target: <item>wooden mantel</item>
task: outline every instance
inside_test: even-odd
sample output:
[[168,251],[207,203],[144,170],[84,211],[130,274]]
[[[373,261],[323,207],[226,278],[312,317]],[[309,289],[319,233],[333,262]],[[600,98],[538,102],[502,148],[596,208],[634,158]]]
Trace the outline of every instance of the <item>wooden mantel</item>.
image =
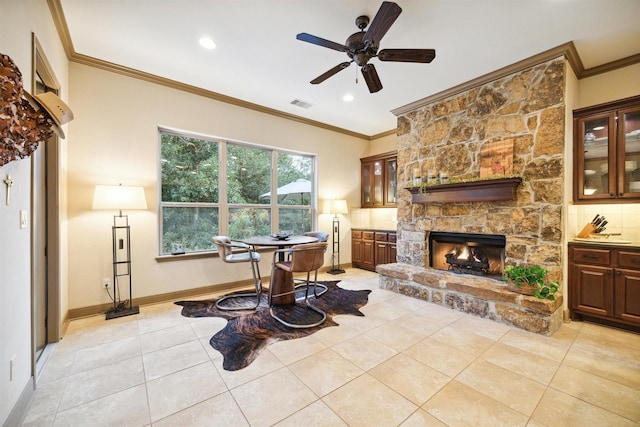
[[406,188],[412,193],[412,203],[429,203],[460,202],[477,202],[490,201],[513,200],[516,194],[516,188],[522,181],[521,177],[492,179],[469,182],[445,184]]

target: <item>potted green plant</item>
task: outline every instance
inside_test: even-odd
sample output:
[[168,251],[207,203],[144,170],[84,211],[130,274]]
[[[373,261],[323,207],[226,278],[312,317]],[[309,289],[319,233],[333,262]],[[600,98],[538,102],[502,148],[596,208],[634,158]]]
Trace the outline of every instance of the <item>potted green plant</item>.
[[555,300],[554,294],[559,290],[559,285],[558,281],[547,282],[546,277],[549,271],[537,265],[530,266],[512,265],[507,265],[504,270],[503,279],[507,282],[507,286],[514,291],[529,295],[533,295],[540,299]]

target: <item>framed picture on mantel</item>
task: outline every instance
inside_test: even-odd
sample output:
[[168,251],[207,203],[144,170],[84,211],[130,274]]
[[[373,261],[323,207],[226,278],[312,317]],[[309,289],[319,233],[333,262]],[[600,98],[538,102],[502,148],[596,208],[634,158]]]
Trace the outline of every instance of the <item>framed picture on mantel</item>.
[[512,138],[504,140],[486,143],[481,147],[480,154],[480,178],[489,178],[493,176],[507,176],[513,174],[513,155],[514,141]]

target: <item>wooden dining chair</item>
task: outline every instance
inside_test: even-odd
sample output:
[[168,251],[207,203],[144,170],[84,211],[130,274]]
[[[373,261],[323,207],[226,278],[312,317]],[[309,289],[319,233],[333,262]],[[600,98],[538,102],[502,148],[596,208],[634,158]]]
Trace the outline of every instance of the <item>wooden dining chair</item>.
[[[317,277],[318,270],[324,263],[324,257],[327,247],[326,242],[299,245],[274,251],[273,268],[292,273],[306,273],[306,282],[295,286],[293,290],[280,293],[274,293],[274,285],[270,285],[268,298],[271,316],[284,325],[293,328],[309,328],[318,326],[326,320],[326,312],[312,305],[309,299],[309,291],[312,286],[316,295]],[[304,305],[298,304],[297,295],[293,305],[276,306],[273,302],[275,298],[290,294],[300,294],[304,290]],[[285,261],[279,261],[279,253],[286,253]],[[308,313],[315,314],[316,319],[308,320]],[[313,271],[315,280],[310,281],[310,276]],[[272,274],[272,280],[277,274]]]
[[[241,263],[248,262],[251,266],[255,289],[255,292],[249,293],[235,293],[224,296],[215,302],[216,308],[227,311],[240,310],[254,310],[259,306],[262,293],[262,282],[259,269],[260,254],[256,251],[254,247],[241,242],[233,241],[228,236],[216,236],[211,239],[216,246],[221,260],[226,263]],[[251,301],[249,306],[246,301]]]
[[[325,232],[317,231],[304,232],[304,236],[317,238],[319,242],[327,242],[328,240],[329,234]],[[313,289],[314,291],[314,295],[316,298],[327,292],[328,288],[325,284],[316,284]],[[303,286],[308,282],[301,278],[295,278],[294,280],[296,283],[296,287]]]

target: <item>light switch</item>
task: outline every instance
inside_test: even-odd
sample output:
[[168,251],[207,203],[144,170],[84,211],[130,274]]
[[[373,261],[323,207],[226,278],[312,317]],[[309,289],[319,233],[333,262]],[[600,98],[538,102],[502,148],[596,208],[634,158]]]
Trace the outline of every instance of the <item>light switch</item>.
[[27,227],[28,223],[27,211],[23,210],[21,210],[20,213],[20,228],[23,229]]

